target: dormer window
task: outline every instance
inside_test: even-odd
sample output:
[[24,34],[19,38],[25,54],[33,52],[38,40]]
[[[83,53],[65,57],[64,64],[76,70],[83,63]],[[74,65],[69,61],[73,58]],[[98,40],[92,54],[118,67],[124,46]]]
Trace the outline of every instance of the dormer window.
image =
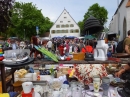
[[56,28],[60,28],[60,25],[56,25]]

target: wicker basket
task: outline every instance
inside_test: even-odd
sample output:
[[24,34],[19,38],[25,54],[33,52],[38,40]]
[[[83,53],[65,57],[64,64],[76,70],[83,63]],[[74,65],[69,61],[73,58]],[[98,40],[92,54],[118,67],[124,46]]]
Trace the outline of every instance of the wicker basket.
[[85,56],[85,53],[79,52],[81,53],[73,53],[73,60],[84,60]]

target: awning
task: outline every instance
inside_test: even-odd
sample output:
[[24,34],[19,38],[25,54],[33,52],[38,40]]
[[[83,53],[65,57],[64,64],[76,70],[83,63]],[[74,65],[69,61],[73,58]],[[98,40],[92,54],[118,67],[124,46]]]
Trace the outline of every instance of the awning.
[[107,33],[108,35],[113,34],[118,34],[114,32],[109,32]]
[[91,35],[87,35],[86,34],[85,39],[93,40],[95,37]]

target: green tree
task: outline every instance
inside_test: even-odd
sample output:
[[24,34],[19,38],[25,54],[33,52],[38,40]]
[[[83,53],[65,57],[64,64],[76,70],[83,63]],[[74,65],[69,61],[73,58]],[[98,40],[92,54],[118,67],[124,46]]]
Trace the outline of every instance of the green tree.
[[[81,30],[82,32],[84,28],[84,22],[91,16],[93,16],[99,20],[100,24],[104,26],[104,25],[107,21],[108,17],[107,18],[108,14],[108,11],[103,7],[102,7],[97,3],[93,4],[93,5],[89,7],[88,11],[85,13],[83,21],[81,21],[78,23]],[[81,25],[82,23],[82,27]]]
[[29,38],[33,35],[36,35],[36,26],[40,27],[39,28],[39,34],[45,33],[45,32],[49,31],[50,28],[53,24],[48,17],[44,17],[41,11],[42,10],[39,10],[36,6],[36,5],[31,4],[33,3],[25,3],[19,2],[15,2],[14,9],[13,7],[12,13],[13,11],[12,17],[11,19],[14,26],[12,31],[14,31],[14,32],[11,33],[13,36],[15,31],[15,34],[15,35],[20,38],[24,39],[25,36],[26,38],[27,39],[31,39]]
[[80,26],[81,32],[82,33],[84,26],[84,22],[83,21],[79,21],[78,24],[79,28]]

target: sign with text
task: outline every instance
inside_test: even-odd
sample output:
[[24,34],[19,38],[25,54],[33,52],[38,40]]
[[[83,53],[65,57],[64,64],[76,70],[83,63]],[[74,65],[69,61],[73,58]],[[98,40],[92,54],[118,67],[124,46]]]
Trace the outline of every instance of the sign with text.
[[38,36],[39,31],[39,27],[37,26],[36,25],[36,30]]

